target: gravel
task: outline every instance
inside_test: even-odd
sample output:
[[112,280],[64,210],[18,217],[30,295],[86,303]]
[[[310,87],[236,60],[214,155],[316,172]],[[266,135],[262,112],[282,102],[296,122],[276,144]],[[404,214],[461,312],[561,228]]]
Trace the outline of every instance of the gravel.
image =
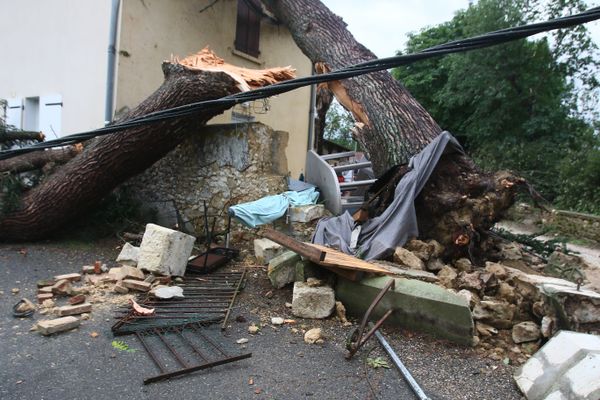
[[[46,318],[37,311],[32,318],[17,319],[12,316],[12,305],[24,296],[35,301],[37,280],[50,278],[57,274],[75,272],[97,260],[111,264],[119,252],[119,243],[111,239],[90,243],[68,242],[52,242],[17,245],[0,244],[0,399],[143,399],[166,398],[181,400],[192,398],[231,399],[416,399],[388,358],[390,369],[366,367],[366,358],[387,357],[373,337],[349,362],[345,358],[345,338],[351,327],[345,327],[334,318],[323,320],[307,320],[294,317],[285,303],[292,300],[291,286],[275,291],[270,285],[263,267],[250,266],[246,287],[239,297],[225,334],[230,347],[241,352],[252,351],[252,358],[202,371],[168,381],[143,386],[143,379],[158,372],[135,338],[129,336],[117,337],[134,351],[121,351],[110,344],[115,339],[111,333],[115,304],[95,304],[89,320],[83,321],[80,328],[70,332],[44,337],[29,330],[35,321]],[[394,349],[431,399],[522,399],[512,379],[513,367],[478,355],[473,350],[406,330],[385,328],[383,332]],[[305,344],[302,333],[311,328],[321,328],[325,341],[321,344]],[[270,324],[273,317],[296,320],[278,326]],[[259,332],[253,336],[247,332],[250,324],[261,326]],[[10,292],[14,287],[21,290],[15,296]],[[241,338],[249,339],[247,343],[235,344]]]

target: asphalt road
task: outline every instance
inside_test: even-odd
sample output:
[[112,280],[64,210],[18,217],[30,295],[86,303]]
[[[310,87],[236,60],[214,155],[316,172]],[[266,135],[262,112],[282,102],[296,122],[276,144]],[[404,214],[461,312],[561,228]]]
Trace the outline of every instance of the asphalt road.
[[[373,340],[350,361],[345,360],[344,337],[349,329],[334,319],[319,321],[297,319],[298,324],[275,327],[268,323],[272,316],[294,318],[284,302],[291,302],[291,289],[273,290],[273,297],[264,295],[271,290],[263,270],[253,268],[233,313],[230,325],[222,339],[235,351],[253,353],[251,358],[162,382],[143,385],[143,379],[158,374],[157,370],[137,340],[130,336],[119,337],[134,351],[121,351],[112,346],[113,337],[110,327],[114,320],[114,304],[95,304],[91,319],[83,322],[77,330],[46,337],[29,330],[36,320],[47,318],[36,312],[32,318],[17,319],[12,316],[12,306],[23,296],[35,300],[37,280],[50,278],[57,274],[79,272],[81,266],[99,259],[105,262],[116,259],[118,243],[113,240],[91,243],[68,242],[15,245],[0,244],[0,378],[0,399],[57,399],[147,399],[166,398],[174,400],[199,399],[416,399],[396,369],[375,369],[365,366],[366,353],[375,346],[369,357],[385,356]],[[512,368],[493,361],[479,358],[473,350],[405,331],[385,330],[389,341],[429,396],[436,399],[521,399],[519,393],[511,379]],[[292,331],[321,327],[327,340],[318,346],[304,343],[302,333]],[[258,335],[249,335],[247,329],[251,322],[265,324]],[[245,348],[234,342],[241,338],[248,338]],[[11,288],[19,288],[20,292],[13,296]],[[93,331],[100,335],[92,338]]]

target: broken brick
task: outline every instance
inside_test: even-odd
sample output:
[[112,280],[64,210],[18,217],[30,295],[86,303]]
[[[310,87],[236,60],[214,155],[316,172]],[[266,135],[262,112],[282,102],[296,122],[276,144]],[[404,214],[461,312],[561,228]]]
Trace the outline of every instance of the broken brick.
[[78,295],[71,297],[68,301],[70,305],[75,305],[80,304],[85,302],[86,298],[86,296],[82,294],[78,294]]
[[68,294],[70,293],[72,289],[70,281],[63,279],[64,280],[57,281],[52,287],[52,292],[55,294]]
[[92,306],[90,303],[82,303],[84,304],[62,306],[58,308],[57,312],[59,316],[63,316],[74,315],[91,312]]
[[60,318],[51,320],[42,320],[37,323],[37,330],[43,335],[48,335],[52,334],[73,329],[79,326],[80,322],[78,318],[70,316]]
[[129,290],[128,288],[124,286],[122,281],[118,281],[115,285],[113,289],[114,292],[121,294],[125,294],[129,292]]
[[56,282],[56,280],[48,279],[44,279],[46,280],[40,280],[36,283],[38,288],[41,288],[47,286],[51,286],[55,284]]
[[46,300],[54,298],[52,293],[41,293],[37,295],[38,304],[39,303],[41,304]]
[[127,279],[144,280],[145,278],[145,274],[139,269],[134,267],[128,266],[121,266],[121,271],[123,275],[123,279]]
[[71,273],[69,274],[58,275],[53,278],[57,281],[66,280],[67,280],[71,282],[80,281],[81,279],[81,274],[77,273]]
[[151,286],[151,284],[147,282],[134,280],[130,279],[126,279],[122,281],[122,285],[127,288],[134,290],[136,290],[146,292],[150,290]]
[[94,274],[95,272],[95,267],[92,265],[86,265],[82,267],[82,273],[85,274]]
[[47,287],[42,287],[38,289],[38,294],[46,294],[51,293],[53,292],[52,287],[53,286],[45,286]]

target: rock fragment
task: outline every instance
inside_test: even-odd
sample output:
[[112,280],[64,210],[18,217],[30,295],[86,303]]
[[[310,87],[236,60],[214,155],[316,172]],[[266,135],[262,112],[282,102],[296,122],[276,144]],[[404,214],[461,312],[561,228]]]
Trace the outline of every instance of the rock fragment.
[[304,336],[304,341],[309,344],[321,343],[325,340],[323,340],[322,332],[320,328],[314,328],[307,331]]
[[329,317],[333,311],[335,306],[335,294],[332,288],[328,286],[324,286],[312,287],[302,282],[296,282],[294,286],[292,304],[292,312],[294,316],[305,318],[314,318],[316,319]]
[[541,337],[541,333],[540,328],[537,324],[531,321],[525,321],[527,322],[522,322],[513,326],[512,331],[512,338],[514,342],[518,344],[526,342],[537,341]]
[[117,257],[116,262],[120,264],[133,267],[137,267],[138,262],[140,253],[140,248],[132,245],[129,243],[125,243],[120,253]]
[[425,269],[425,265],[423,261],[412,252],[402,247],[397,247],[394,252],[393,257],[393,261],[398,264],[403,265],[407,267],[412,269],[423,270]]

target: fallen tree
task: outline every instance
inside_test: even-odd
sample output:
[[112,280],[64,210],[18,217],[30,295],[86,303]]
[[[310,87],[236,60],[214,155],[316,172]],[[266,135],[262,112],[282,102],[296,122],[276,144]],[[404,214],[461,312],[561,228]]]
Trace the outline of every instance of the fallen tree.
[[65,148],[51,149],[44,151],[28,153],[15,158],[0,160],[0,173],[5,172],[19,173],[43,168],[47,164],[52,162],[53,163],[63,164],[70,160],[83,150],[83,145],[73,145]]
[[[62,167],[48,179],[24,195],[18,207],[0,218],[0,240],[32,240],[42,238],[90,209],[112,190],[129,178],[145,170],[179,144],[187,135],[198,131],[209,119],[225,110],[225,106],[200,112],[194,115],[129,129],[116,134],[94,139],[87,143],[84,151]],[[226,64],[206,48],[200,52],[180,60],[174,59],[162,65],[165,78],[163,84],[137,107],[116,122],[123,122],[153,112],[204,100],[215,99],[234,93],[293,78],[293,71],[289,68],[276,68],[265,70],[249,70]]]
[[[456,155],[444,156],[417,200],[417,215],[422,237],[433,238],[446,245],[450,256],[456,256],[474,250],[475,239],[490,228],[513,202],[517,187],[525,183],[522,179],[506,172],[491,174],[481,173],[469,157]],[[398,164],[404,164],[435,138],[442,130],[429,114],[398,81],[385,71],[340,81],[328,82],[328,87],[339,102],[352,113],[356,123],[354,137],[368,154],[377,175]],[[374,54],[358,42],[346,28],[346,24],[318,0],[265,0],[268,6],[278,19],[289,28],[295,41],[307,57],[313,62],[318,74],[377,58]]]
[[3,123],[0,127],[0,143],[4,143],[9,142],[20,140],[29,140],[41,142],[45,140],[45,136],[42,132],[30,131],[14,130],[8,129]]

